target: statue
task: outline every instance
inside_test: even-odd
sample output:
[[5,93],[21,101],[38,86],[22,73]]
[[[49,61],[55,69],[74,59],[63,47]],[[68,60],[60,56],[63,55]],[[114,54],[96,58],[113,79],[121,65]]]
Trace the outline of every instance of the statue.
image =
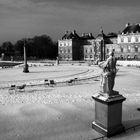
[[112,50],[109,54],[109,58],[107,60],[100,63],[99,62],[99,67],[103,69],[103,72],[101,76],[101,91],[102,93],[106,93],[110,96],[114,94],[116,92],[114,91],[113,90],[114,84],[115,84],[116,68],[116,64],[117,60],[114,55],[114,53]]
[[109,58],[106,61],[99,63],[99,67],[103,69],[103,72],[101,76],[101,91],[97,94],[95,94],[91,97],[94,99],[95,105],[95,110],[94,115],[95,113],[95,118],[92,124],[92,128],[96,130],[96,131],[105,135],[108,137],[110,137],[125,131],[125,129],[123,125],[122,124],[122,102],[126,100],[126,98],[121,95],[118,91],[114,91],[113,89],[115,81],[116,71],[116,64],[117,60],[114,55],[114,53],[112,50],[109,54]]

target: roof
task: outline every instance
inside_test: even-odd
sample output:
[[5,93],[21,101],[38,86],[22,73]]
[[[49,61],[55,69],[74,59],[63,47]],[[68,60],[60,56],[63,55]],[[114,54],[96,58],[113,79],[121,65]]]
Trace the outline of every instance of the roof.
[[69,31],[66,31],[65,35],[61,38],[63,39],[76,39],[80,38],[78,34],[77,34],[75,30],[73,32]]
[[117,38],[117,33],[110,32],[112,33],[108,33],[106,37],[109,38]]
[[129,24],[129,22],[126,26],[126,27],[122,32],[123,34],[132,33],[138,33],[136,32],[140,33],[140,25],[138,24]]
[[83,33],[81,37],[81,39],[95,39],[92,34],[93,33]]
[[99,33],[101,34],[98,34],[96,38],[103,38],[103,39],[107,38],[105,34],[103,33]]

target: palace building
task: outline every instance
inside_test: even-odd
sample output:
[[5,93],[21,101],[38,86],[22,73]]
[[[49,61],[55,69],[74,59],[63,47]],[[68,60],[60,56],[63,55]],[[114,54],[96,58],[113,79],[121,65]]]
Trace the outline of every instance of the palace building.
[[65,35],[63,36],[61,40],[58,41],[58,49],[59,59],[62,60],[82,60],[83,54],[82,46],[81,43],[79,35],[77,34],[75,30],[72,32],[66,31]]
[[129,60],[136,60],[140,59],[140,24],[131,24],[129,22],[121,33],[117,35],[116,42],[112,43],[112,45],[110,44],[106,46],[106,50],[109,51],[110,49],[114,49],[115,51],[115,53],[118,58],[119,59],[124,60],[122,59]]
[[62,60],[91,60],[95,60],[100,57],[101,53],[99,53],[102,45],[102,39],[99,38],[95,39],[92,34],[93,33],[84,33],[80,36],[77,34],[75,30],[73,32],[69,31],[66,31],[66,32],[60,41],[59,39],[58,42],[58,49],[59,59]]
[[66,32],[62,38],[63,39],[58,40],[58,49],[59,59],[62,60],[68,60],[66,61],[73,60],[77,60],[94,61],[99,60],[101,61],[106,59],[110,50],[114,50],[115,54],[118,59],[125,60],[123,59],[132,60],[136,60],[140,59],[140,24],[127,24],[125,28],[122,32],[118,34],[114,33],[110,33],[106,35],[103,32],[103,30],[100,31],[102,32],[96,36],[98,37],[93,37],[92,33],[84,33],[80,36],[77,34],[75,30],[71,32],[72,31],[66,31]]

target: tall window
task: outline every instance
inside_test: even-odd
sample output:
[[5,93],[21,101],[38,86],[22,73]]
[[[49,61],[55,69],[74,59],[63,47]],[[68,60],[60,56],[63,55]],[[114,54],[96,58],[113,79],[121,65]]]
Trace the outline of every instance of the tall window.
[[127,43],[128,42],[128,38],[126,36],[124,39],[124,43]]
[[62,50],[59,50],[59,53],[62,53]]
[[131,42],[135,42],[135,37],[133,36],[132,35]]
[[122,38],[118,37],[118,43],[121,43],[121,39]]
[[128,46],[128,52],[130,52],[131,48],[132,47]]
[[124,42],[124,40],[125,39],[121,38],[121,42]]
[[135,40],[136,40],[137,43],[138,41],[138,37],[137,36]]
[[123,48],[121,46],[121,52],[123,52]]
[[138,46],[135,46],[135,52],[138,52]]
[[129,36],[128,38],[128,42],[131,42],[131,38]]
[[107,53],[109,53],[109,49],[107,47]]
[[138,39],[138,42],[140,42],[140,36]]

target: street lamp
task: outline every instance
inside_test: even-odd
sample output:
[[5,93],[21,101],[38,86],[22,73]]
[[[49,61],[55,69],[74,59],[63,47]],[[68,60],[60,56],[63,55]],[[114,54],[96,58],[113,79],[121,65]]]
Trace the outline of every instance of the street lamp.
[[26,46],[26,39],[24,39],[24,64],[23,71],[24,73],[28,73],[29,71],[27,61]]

